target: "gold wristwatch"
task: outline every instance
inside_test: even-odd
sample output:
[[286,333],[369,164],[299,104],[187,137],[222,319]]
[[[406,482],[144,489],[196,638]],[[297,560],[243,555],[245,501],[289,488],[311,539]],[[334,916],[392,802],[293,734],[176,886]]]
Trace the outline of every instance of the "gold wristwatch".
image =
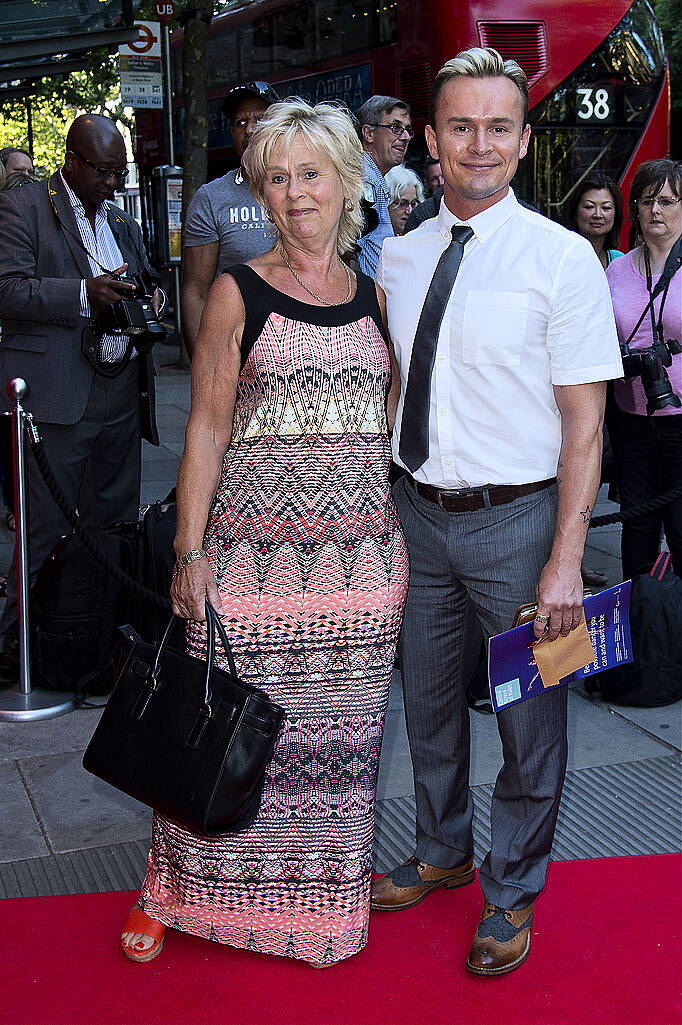
[[182,569],[193,562],[197,561],[202,558],[208,553],[202,548],[197,549],[191,549],[179,557],[176,561],[174,569],[174,576]]

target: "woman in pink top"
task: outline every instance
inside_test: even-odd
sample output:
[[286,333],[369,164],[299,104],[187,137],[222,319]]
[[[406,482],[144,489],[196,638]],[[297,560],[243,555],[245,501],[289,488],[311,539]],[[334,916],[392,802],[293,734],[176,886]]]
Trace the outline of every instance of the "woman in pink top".
[[[606,271],[611,292],[619,338],[634,353],[650,350],[643,358],[652,360],[653,370],[641,374],[643,361],[624,360],[627,377],[613,385],[617,408],[618,441],[614,451],[622,510],[635,507],[682,484],[682,351],[678,351],[682,340],[682,242],[682,164],[668,159],[646,161],[638,169],[632,184],[629,201],[630,216],[644,243],[610,265]],[[665,508],[623,524],[622,557],[624,577],[630,577],[650,566],[656,558],[663,526],[677,573],[682,573],[682,498]],[[656,294],[656,287],[666,267],[666,285]],[[665,372],[660,356],[668,351],[664,361],[671,361]],[[657,341],[656,354],[649,349]]]

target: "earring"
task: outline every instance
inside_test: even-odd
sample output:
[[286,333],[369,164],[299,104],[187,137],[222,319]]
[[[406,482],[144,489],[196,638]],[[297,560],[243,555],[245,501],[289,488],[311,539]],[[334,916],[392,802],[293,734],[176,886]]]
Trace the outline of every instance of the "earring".
[[273,222],[273,218],[271,212],[269,208],[264,208],[264,212],[267,219],[271,222]]
[[344,208],[346,211],[350,211],[354,209],[354,204],[349,200],[348,199],[344,199]]

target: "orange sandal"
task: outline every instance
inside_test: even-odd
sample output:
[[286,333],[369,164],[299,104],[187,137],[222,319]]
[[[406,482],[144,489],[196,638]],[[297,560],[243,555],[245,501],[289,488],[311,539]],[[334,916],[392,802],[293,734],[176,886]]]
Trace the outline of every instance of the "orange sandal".
[[163,947],[166,928],[163,924],[151,918],[136,905],[130,911],[122,931],[124,933],[140,933],[151,938],[154,942],[151,947],[139,950],[121,939],[121,944],[124,955],[133,961],[143,963],[154,959],[161,951]]

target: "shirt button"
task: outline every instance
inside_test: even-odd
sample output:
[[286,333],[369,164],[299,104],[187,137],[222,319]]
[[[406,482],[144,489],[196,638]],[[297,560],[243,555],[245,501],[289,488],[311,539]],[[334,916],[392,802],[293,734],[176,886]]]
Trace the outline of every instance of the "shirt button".
[[448,459],[447,458],[444,462],[444,465],[448,466],[448,467],[452,465],[452,460]]
[[441,407],[440,411],[440,415],[445,416],[447,413],[446,409],[442,407]]
[[442,354],[438,356],[439,361],[445,361],[446,357],[444,354]]

